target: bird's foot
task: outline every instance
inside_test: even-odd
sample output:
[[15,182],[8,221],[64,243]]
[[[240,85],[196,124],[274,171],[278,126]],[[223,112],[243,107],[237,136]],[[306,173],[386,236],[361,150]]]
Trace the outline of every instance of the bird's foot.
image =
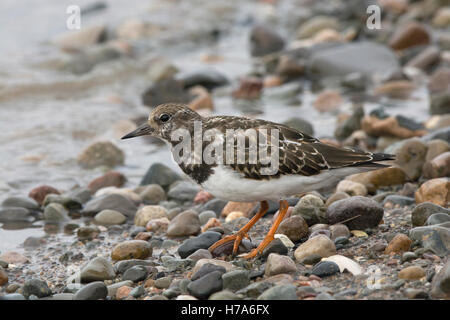
[[254,258],[259,255],[261,255],[266,247],[274,240],[274,236],[269,234],[266,237],[258,246],[258,247],[254,249],[249,253],[240,257],[246,259],[250,259]]
[[230,235],[227,236],[221,239],[209,247],[208,251],[212,252],[221,245],[234,241],[232,255],[236,257],[237,251],[238,253],[239,246],[244,238],[248,238],[248,236],[246,232],[242,232],[238,231],[236,234]]

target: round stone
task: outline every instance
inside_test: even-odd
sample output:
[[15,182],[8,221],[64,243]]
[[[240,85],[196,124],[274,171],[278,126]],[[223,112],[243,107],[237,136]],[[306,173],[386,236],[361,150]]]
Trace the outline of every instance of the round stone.
[[334,262],[330,261],[322,261],[314,266],[313,271],[312,269],[312,274],[321,277],[325,277],[333,275],[340,272],[339,266]]
[[165,218],[169,217],[167,215],[167,211],[164,207],[156,205],[148,205],[150,206],[145,206],[138,210],[138,212],[136,213],[134,221],[135,225],[140,226],[146,226],[148,222],[155,219]]
[[113,210],[105,209],[107,210],[103,210],[96,215],[94,219],[98,224],[102,225],[106,225],[106,226],[123,224],[126,220],[126,217],[121,213],[117,211]]
[[89,282],[98,281],[109,280],[114,278],[116,274],[112,265],[109,261],[102,257],[98,257],[88,262],[88,263],[81,271],[81,282],[85,283]]
[[23,294],[25,297],[29,297],[33,295],[39,298],[47,297],[52,295],[52,292],[48,286],[46,282],[39,279],[31,279],[26,281],[23,287]]
[[294,255],[296,260],[299,261],[303,260],[304,258],[313,254],[321,255],[319,256],[323,257],[327,257],[336,254],[336,249],[335,245],[332,240],[330,240],[327,236],[323,235],[318,235],[308,240],[302,244],[295,250]]
[[152,249],[149,243],[145,241],[139,240],[128,240],[130,241],[125,241],[118,244],[114,247],[111,253],[111,258],[114,260],[142,259],[146,259],[148,257],[152,255]]
[[294,215],[282,221],[277,231],[277,232],[286,235],[293,243],[297,242],[308,235],[308,225],[304,219],[299,215]]
[[410,280],[418,280],[426,276],[425,270],[422,268],[418,266],[411,266],[403,269],[398,273],[398,277],[401,279]]

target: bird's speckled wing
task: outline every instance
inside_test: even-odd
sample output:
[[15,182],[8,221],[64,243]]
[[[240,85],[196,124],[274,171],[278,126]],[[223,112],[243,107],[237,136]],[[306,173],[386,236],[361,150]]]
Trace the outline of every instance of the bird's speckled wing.
[[[257,142],[260,146],[266,143],[269,147],[278,145],[278,171],[272,175],[263,174],[261,169],[269,167],[267,157],[265,163],[263,157],[259,157],[256,163],[250,161],[251,142],[255,139],[254,136],[246,137],[245,151],[245,162],[238,163],[237,153],[238,147],[237,139],[238,133],[235,133],[233,146],[234,156],[234,163],[228,164],[230,168],[250,179],[265,180],[277,178],[283,175],[297,175],[309,176],[318,174],[324,170],[335,169],[350,166],[362,165],[372,167],[384,167],[385,165],[374,163],[372,161],[392,160],[392,155],[376,154],[354,150],[349,148],[340,148],[325,144],[321,142],[317,139],[299,131],[289,127],[260,119],[249,119],[237,117],[214,117],[208,119],[205,128],[216,128],[225,133],[226,129],[232,129],[239,128],[243,130],[252,129],[256,132]],[[278,132],[277,143],[273,144],[271,140],[271,134],[275,133],[274,129]],[[271,155],[270,148],[267,156]]]

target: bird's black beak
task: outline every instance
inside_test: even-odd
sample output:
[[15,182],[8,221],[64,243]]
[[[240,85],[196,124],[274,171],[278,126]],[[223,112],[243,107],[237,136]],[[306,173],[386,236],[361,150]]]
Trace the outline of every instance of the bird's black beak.
[[138,128],[122,137],[121,139],[127,139],[145,135],[151,135],[154,131],[154,129],[150,127],[147,123],[141,124]]

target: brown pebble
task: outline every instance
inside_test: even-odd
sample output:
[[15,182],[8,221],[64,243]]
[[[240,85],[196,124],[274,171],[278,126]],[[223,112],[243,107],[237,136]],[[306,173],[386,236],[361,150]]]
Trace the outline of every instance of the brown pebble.
[[409,250],[412,242],[410,238],[407,236],[403,234],[397,234],[390,242],[386,248],[385,251],[386,254],[392,254],[405,252]]
[[134,239],[135,240],[140,240],[147,241],[152,237],[152,233],[148,232],[139,232]]
[[416,191],[415,196],[415,200],[417,204],[425,202],[431,202],[441,206],[446,207],[450,200],[450,178],[437,178],[429,180],[422,184],[420,188]]
[[111,256],[112,260],[118,260],[139,259],[145,259],[152,255],[152,248],[148,242],[140,240],[128,240],[130,241],[125,241],[118,244],[112,249]]
[[412,266],[402,269],[398,274],[398,278],[408,280],[418,280],[424,277],[425,277],[426,274],[424,269],[418,266]]
[[60,194],[58,190],[52,187],[47,185],[43,185],[35,188],[31,190],[28,196],[33,199],[41,205],[48,194]]
[[397,50],[401,50],[415,46],[428,44],[430,41],[430,35],[422,24],[415,22],[411,22],[403,27],[398,29],[393,35],[389,42],[389,44],[393,49]]
[[144,284],[145,289],[146,288],[153,287],[155,283],[155,280],[153,279],[147,279]]
[[256,202],[235,202],[229,201],[222,210],[221,214],[222,218],[227,216],[231,213],[236,211],[241,212],[243,213],[245,217],[249,217],[250,214],[254,209],[258,203]]
[[29,262],[29,259],[21,254],[17,252],[12,251],[8,251],[0,255],[0,260],[2,260],[8,263],[9,264],[18,264],[25,263]]
[[209,219],[206,224],[202,227],[201,232],[204,232],[211,228],[218,227],[220,227],[222,225],[219,219],[215,218],[209,218]]
[[247,100],[255,99],[259,98],[261,94],[263,87],[263,82],[261,79],[255,78],[245,78],[241,80],[239,88],[238,88],[232,92],[232,94],[233,98],[238,99],[249,99]]
[[398,260],[396,259],[391,259],[387,261],[386,264],[388,266],[394,266],[398,265]]
[[3,286],[7,284],[8,282],[8,276],[6,272],[1,266],[0,268],[0,286]]
[[104,175],[93,180],[88,184],[88,188],[91,192],[93,194],[99,190],[99,189],[112,186],[117,187],[122,187],[126,180],[125,176],[121,173],[116,171],[110,171],[105,174]]
[[311,280],[321,281],[323,280],[319,277],[315,275],[310,275],[309,278]]
[[118,288],[115,297],[116,295],[116,299],[123,299],[129,296],[129,295],[132,290],[132,288],[128,286],[123,286],[119,288]]

